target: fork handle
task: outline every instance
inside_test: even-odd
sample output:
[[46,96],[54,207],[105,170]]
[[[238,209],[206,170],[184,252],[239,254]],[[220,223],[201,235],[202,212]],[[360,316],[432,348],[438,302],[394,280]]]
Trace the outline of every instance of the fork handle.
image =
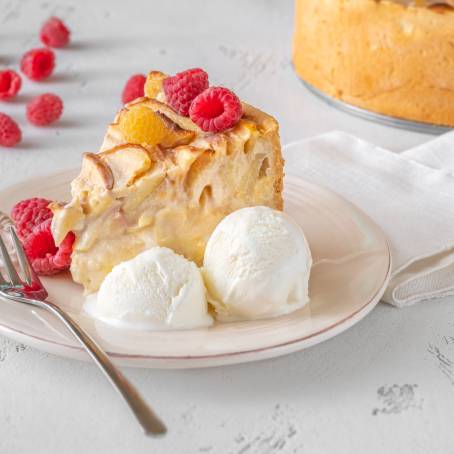
[[137,390],[111,361],[106,354],[90,336],[79,325],[71,316],[54,304],[48,301],[43,301],[10,295],[14,299],[48,310],[60,319],[78,340],[101,370],[113,386],[123,398],[142,427],[146,435],[155,436],[165,434],[167,429],[163,423],[141,396]]

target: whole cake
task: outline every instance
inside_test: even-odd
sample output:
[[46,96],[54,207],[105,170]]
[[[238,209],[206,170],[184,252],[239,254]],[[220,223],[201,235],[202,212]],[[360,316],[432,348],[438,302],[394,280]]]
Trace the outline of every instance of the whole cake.
[[419,2],[367,0],[296,0],[296,15],[293,54],[293,60],[296,72],[305,81],[328,95],[364,109],[400,118],[442,125],[454,126],[454,2],[450,0]]

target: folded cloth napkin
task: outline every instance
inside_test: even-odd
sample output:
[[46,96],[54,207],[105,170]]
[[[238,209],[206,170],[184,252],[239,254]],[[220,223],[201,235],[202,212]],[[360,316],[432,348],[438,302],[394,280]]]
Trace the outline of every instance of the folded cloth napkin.
[[382,300],[400,308],[424,300],[454,294],[454,133],[449,133],[414,149],[398,154],[381,148],[344,133],[335,131],[316,137],[289,144],[282,149],[286,160],[286,173],[296,175],[314,183],[327,187],[354,203],[370,216],[384,231],[390,243],[393,264],[390,282]]
[[454,131],[449,133],[442,135],[435,139],[422,145],[401,153],[401,156],[414,160],[431,168],[439,170],[454,175]]

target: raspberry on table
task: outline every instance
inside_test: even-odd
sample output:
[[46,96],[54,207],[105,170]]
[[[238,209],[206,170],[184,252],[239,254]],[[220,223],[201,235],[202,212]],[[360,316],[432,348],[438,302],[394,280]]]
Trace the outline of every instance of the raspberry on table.
[[135,74],[129,78],[123,90],[122,95],[122,101],[124,105],[140,97],[144,97],[144,87],[146,79],[146,76],[142,74]]
[[44,23],[41,29],[40,34],[40,38],[44,45],[55,48],[60,48],[64,47],[69,43],[70,37],[70,31],[62,20],[56,17],[51,17]]
[[13,147],[19,143],[22,138],[22,134],[20,129],[16,122],[9,116],[5,114],[0,112],[0,146],[7,147]]
[[48,125],[56,121],[61,117],[63,110],[63,103],[60,97],[54,94],[48,93],[37,96],[28,103],[26,110],[28,120],[33,124],[37,126],[43,126]]
[[7,100],[11,99],[16,96],[19,91],[21,87],[21,82],[22,84],[21,77],[15,71],[11,70],[4,70],[0,72],[0,100]]
[[55,65],[55,54],[51,49],[45,48],[39,48],[37,49],[33,49],[25,53],[21,61],[21,71],[30,79],[34,81],[39,81],[48,78],[53,72]]
[[11,217],[15,225],[18,236],[22,242],[24,241],[36,226],[47,220],[52,218],[53,214],[49,207],[51,200],[35,197],[37,198],[26,199],[16,204],[11,211]]
[[162,83],[168,104],[181,115],[188,116],[191,103],[195,97],[209,87],[208,75],[205,71],[199,68],[194,68],[178,73],[174,76],[165,78]]
[[48,219],[37,225],[27,237],[24,242],[24,249],[27,256],[28,257],[35,272],[41,275],[53,275],[65,270],[69,269],[71,262],[71,257],[75,236],[73,232],[69,232],[63,241],[60,246],[56,246],[51,230],[51,225],[52,219]]
[[242,107],[241,102],[237,96],[231,91],[222,87],[210,87],[195,98],[191,104],[189,112],[190,117],[203,131],[212,132],[218,132],[223,131],[235,125],[240,119],[242,115]]

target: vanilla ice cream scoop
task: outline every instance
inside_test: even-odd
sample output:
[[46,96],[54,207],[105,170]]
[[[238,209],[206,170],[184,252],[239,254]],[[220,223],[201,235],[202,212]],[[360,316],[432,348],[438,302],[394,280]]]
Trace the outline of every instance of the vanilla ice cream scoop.
[[91,303],[88,311],[94,316],[108,323],[128,327],[146,329],[187,329],[212,325],[212,319],[207,311],[207,304],[204,285],[200,270],[195,264],[168,248],[154,247],[140,254],[131,260],[117,264],[102,283],[95,302]]
[[267,207],[259,206],[237,210],[220,222],[210,237],[205,251],[203,271],[208,292],[208,298],[216,310],[217,318],[221,321],[248,320],[272,317],[289,313],[305,305],[308,301],[308,282],[312,260],[309,248],[301,228],[286,214]]

